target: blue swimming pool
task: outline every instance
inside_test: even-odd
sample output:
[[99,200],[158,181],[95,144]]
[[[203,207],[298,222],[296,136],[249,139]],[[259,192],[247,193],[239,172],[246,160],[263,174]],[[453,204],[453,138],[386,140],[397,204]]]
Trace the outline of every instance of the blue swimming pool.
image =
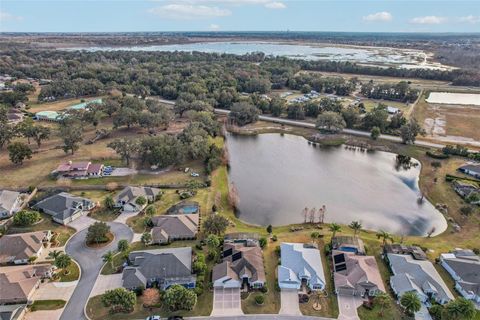
[[189,214],[196,213],[198,211],[198,207],[196,206],[186,206],[184,207],[180,210],[184,212],[182,213]]

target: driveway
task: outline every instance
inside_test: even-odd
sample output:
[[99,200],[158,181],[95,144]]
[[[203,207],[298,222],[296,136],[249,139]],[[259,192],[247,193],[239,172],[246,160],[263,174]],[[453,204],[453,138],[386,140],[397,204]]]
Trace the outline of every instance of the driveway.
[[121,223],[126,224],[127,220],[131,217],[133,217],[139,214],[139,212],[137,211],[133,212],[123,212],[113,221]]
[[98,275],[98,277],[92,290],[91,295],[92,297],[98,295],[102,294],[109,290],[121,287],[122,285],[122,275],[123,274],[119,273],[118,274],[108,275]]
[[76,229],[77,232],[87,228],[92,224],[98,220],[96,220],[87,216],[88,215],[84,215],[71,222],[67,224],[68,226],[73,228]]
[[[42,283],[38,289],[34,293],[31,300],[61,300],[68,301],[72,295],[74,291],[78,281],[74,281],[70,282],[52,282]],[[64,308],[54,310],[44,310],[32,312],[28,311],[25,315],[25,320],[58,320],[61,316]]]
[[286,315],[302,315],[302,314],[299,307],[299,302],[298,291],[294,289],[294,290],[281,289],[281,307],[279,313],[279,314]]
[[357,297],[345,295],[338,295],[339,315],[338,319],[341,320],[357,320],[359,319],[357,311],[357,308],[362,305],[363,301],[362,297]]
[[243,315],[243,312],[241,308],[240,288],[232,289],[223,289],[215,288],[214,291],[213,308],[211,316],[224,316]]
[[[98,275],[103,265],[102,256],[105,252],[116,249],[119,240],[124,239],[131,242],[133,235],[132,229],[120,223],[111,222],[107,224],[111,227],[112,232],[115,236],[114,241],[106,247],[99,249],[93,249],[86,247],[85,243],[86,229],[76,233],[70,240],[66,247],[66,252],[76,260],[80,266],[81,270],[81,277],[75,290],[71,298],[68,302],[60,319],[63,320],[73,320],[86,319],[84,315],[84,307],[87,303],[91,292],[95,284]],[[94,221],[94,219],[88,218]]]

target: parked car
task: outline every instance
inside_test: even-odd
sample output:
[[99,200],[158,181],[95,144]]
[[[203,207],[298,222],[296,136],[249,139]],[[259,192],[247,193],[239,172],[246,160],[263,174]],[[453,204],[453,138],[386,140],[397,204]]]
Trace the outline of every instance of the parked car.
[[161,320],[161,317],[158,315],[153,315],[148,317],[144,320]]
[[193,177],[199,177],[199,174],[195,172],[192,172],[191,175]]

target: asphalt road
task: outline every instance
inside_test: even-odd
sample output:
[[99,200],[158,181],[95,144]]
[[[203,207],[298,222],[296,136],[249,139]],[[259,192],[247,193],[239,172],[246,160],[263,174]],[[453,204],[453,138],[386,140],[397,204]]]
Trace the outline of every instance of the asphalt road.
[[94,249],[88,248],[85,244],[85,240],[87,228],[75,234],[69,241],[66,247],[66,252],[80,265],[81,271],[81,277],[73,294],[62,313],[61,320],[82,320],[86,319],[84,312],[84,306],[87,304],[90,293],[93,288],[98,275],[104,263],[102,259],[102,255],[109,250],[116,250],[118,241],[122,239],[125,239],[131,242],[133,237],[133,233],[131,229],[125,225],[120,223],[111,222],[107,224],[111,227],[112,232],[115,236],[114,241],[109,245],[100,249]]
[[254,319],[275,320],[293,320],[297,319],[314,320],[332,320],[332,318],[317,317],[309,316],[288,315],[268,314],[248,314],[250,315],[232,316],[198,317],[190,317],[185,319],[200,320],[243,320]]

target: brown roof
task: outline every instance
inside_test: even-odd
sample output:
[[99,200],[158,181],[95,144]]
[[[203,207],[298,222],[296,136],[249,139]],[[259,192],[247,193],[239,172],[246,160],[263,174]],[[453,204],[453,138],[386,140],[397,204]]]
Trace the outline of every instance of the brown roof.
[[87,171],[89,173],[97,173],[102,169],[103,165],[104,164],[90,164]]
[[223,261],[223,262],[216,265],[214,267],[212,271],[212,280],[215,281],[224,277],[227,276],[232,279],[236,280],[240,280],[237,274],[233,269],[230,261]]
[[169,237],[195,237],[198,231],[199,223],[199,214],[181,214],[179,215],[167,215],[157,216],[152,218],[152,222],[155,227],[152,230],[152,238],[156,238],[160,239],[165,236],[165,233]]
[[38,232],[22,233],[23,234],[6,235],[0,238],[0,263],[8,263],[14,260],[20,260],[27,259],[32,256],[38,253],[43,245],[42,242],[45,238],[49,231],[36,231]]
[[13,303],[23,303],[27,302],[39,282],[51,269],[51,265],[47,264],[40,265],[30,265],[7,267],[0,268],[0,304]]
[[85,162],[75,162],[71,164],[71,170],[87,170],[89,166],[91,163],[87,161],[83,161]]
[[[243,243],[225,243],[223,249],[225,251],[232,248],[232,254],[223,258],[224,262],[229,262],[229,264],[226,264],[235,274],[239,276],[242,274],[246,273],[251,277],[251,281],[258,281],[265,282],[266,278],[265,273],[263,260],[263,256],[261,248],[257,246],[247,246]],[[232,261],[233,254],[241,252],[241,256],[238,260]],[[214,281],[219,278],[213,278]],[[227,271],[228,274],[231,271]]]

